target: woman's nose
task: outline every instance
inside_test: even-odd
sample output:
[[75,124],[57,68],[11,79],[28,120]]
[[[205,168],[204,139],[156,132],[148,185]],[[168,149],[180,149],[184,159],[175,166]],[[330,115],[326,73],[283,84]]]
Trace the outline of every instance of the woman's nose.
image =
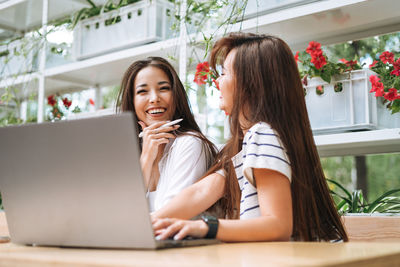
[[158,102],[160,99],[159,95],[156,91],[152,91],[150,95],[150,102]]

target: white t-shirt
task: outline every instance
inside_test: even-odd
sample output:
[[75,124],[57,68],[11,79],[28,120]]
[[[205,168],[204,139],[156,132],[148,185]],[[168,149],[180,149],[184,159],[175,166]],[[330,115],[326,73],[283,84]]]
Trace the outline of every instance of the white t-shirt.
[[[241,192],[240,211],[240,219],[248,219],[261,216],[259,205],[257,190],[253,176],[253,168],[262,168],[269,169],[280,172],[284,175],[291,181],[291,166],[285,149],[277,133],[265,122],[261,122],[252,126],[245,135],[243,141],[242,150],[236,155],[232,159]],[[218,173],[223,174],[220,169]]]
[[151,212],[158,210],[166,204],[183,189],[191,185],[204,175],[207,170],[207,154],[204,150],[203,141],[199,138],[189,135],[178,136],[173,142],[168,143],[164,149],[164,153],[159,163],[159,169],[160,175],[156,190],[157,191],[149,192],[148,198]]

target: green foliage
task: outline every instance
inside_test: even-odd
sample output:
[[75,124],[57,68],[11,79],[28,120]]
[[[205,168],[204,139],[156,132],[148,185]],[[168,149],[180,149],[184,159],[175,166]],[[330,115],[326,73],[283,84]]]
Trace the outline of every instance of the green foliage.
[[332,76],[339,75],[351,70],[357,70],[362,68],[358,63],[350,62],[351,64],[346,64],[336,61],[336,62],[329,60],[328,56],[324,55],[325,61],[326,59],[326,64],[319,68],[312,62],[312,55],[305,51],[303,51],[298,53],[298,65],[301,77],[310,77],[308,78],[316,77],[320,77],[329,84],[331,82]]
[[373,155],[368,155],[366,158],[366,163],[368,167],[367,177],[368,189],[368,194],[369,198],[373,199],[384,193],[387,189],[394,188],[400,188],[400,153],[391,154]]
[[336,206],[338,211],[341,215],[349,213],[400,213],[400,196],[395,196],[395,194],[400,192],[400,189],[395,189],[385,192],[374,200],[369,202],[364,198],[361,190],[355,190],[351,192],[339,183],[333,180],[328,179],[331,188],[334,188],[334,190],[330,190],[332,196],[336,197]]
[[352,186],[351,174],[354,164],[355,164],[354,157],[350,156],[344,157],[337,157],[321,158],[321,163],[324,170],[324,173],[327,178],[333,179],[343,185],[349,190]]
[[339,44],[331,45],[326,47],[327,53],[332,60],[337,61],[342,58],[350,59],[355,60],[360,60],[364,57],[365,58],[372,58],[373,60],[378,58],[379,54],[386,50],[399,50],[400,38],[400,33],[394,33],[392,34],[388,34],[367,38],[360,40],[352,41]]
[[108,88],[108,90],[103,96],[103,104],[102,108],[104,108],[104,109],[113,107],[116,98],[117,98],[120,87],[121,86],[115,86],[111,88]]
[[[120,8],[140,1],[141,0],[120,0],[116,5],[113,0],[109,0],[103,5],[96,6],[94,2],[90,0],[85,0],[92,6],[88,8],[84,8],[73,14],[69,21],[67,21],[71,23],[71,29],[75,28],[75,27],[80,20],[82,20],[99,15],[102,13],[106,13]],[[116,23],[120,21],[122,19],[118,16],[117,15],[116,17],[106,21],[106,25],[108,25]]]

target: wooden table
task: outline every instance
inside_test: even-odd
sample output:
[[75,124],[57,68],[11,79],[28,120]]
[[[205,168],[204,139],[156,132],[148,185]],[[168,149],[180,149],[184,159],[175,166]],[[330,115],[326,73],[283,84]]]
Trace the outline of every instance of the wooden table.
[[[350,242],[346,243],[284,242],[240,243],[222,244],[199,247],[167,249],[157,251],[96,249],[78,249],[22,246],[9,243],[0,244],[0,266],[86,266],[223,266],[233,267],[238,266],[344,266],[400,266],[400,241],[391,242]],[[9,234],[4,214],[0,212],[0,235],[6,236]]]
[[329,244],[331,243],[269,242],[261,243],[242,243],[222,244],[198,247],[169,249],[154,251],[137,250],[77,249],[21,246],[10,243],[0,244],[0,266],[227,266],[231,267],[236,266],[367,266],[400,266],[400,243],[370,243],[356,242]]

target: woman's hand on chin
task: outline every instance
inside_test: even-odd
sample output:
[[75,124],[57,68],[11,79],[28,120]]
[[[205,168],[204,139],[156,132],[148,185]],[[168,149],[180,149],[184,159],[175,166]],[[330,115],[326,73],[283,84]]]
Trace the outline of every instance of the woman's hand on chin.
[[189,220],[184,220],[169,218],[165,218],[161,219],[155,218],[153,221],[153,227],[157,240],[164,240],[172,237],[176,240],[180,240],[188,236],[199,238],[202,238],[206,236],[208,232],[208,227],[206,223],[201,220],[194,220],[196,221]]
[[175,138],[175,135],[170,132],[180,127],[176,125],[168,127],[158,128],[167,122],[166,121],[162,121],[154,123],[147,127],[143,121],[139,121],[140,126],[142,127],[143,133],[143,141],[141,159],[141,163],[144,164],[147,162],[152,164],[148,165],[152,166],[159,152],[159,147],[163,144],[168,144],[169,140]]

